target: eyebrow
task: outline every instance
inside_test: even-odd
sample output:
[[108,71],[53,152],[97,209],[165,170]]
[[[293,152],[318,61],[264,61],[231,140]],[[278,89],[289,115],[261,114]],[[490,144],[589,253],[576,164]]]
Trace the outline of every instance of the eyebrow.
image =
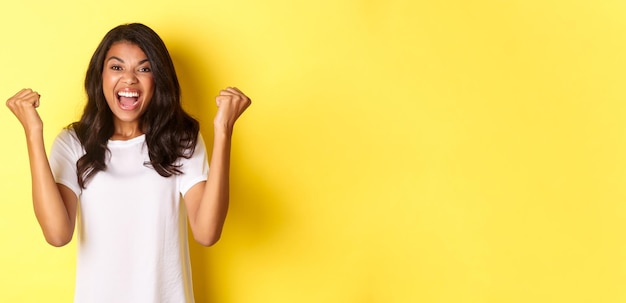
[[[105,61],[107,62],[111,60],[116,60],[121,62],[122,63],[126,63],[122,59],[116,56],[112,56],[110,57]],[[146,62],[149,62],[149,59],[146,58],[146,59],[141,60],[138,65],[140,65]]]

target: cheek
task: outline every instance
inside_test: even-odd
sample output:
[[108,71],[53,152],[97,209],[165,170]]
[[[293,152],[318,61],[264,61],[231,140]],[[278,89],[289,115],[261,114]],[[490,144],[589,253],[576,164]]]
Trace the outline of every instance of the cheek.
[[154,87],[154,77],[152,76],[148,77],[146,77],[145,82],[147,85],[148,86],[152,88]]
[[113,76],[106,73],[103,73],[102,78],[102,84],[104,88],[110,87],[114,86],[115,82],[115,80]]
[[105,73],[103,73],[102,78],[102,86],[103,94],[108,104],[109,103],[116,102],[116,97],[115,99],[114,92],[115,82],[114,77]]
[[144,90],[152,96],[154,93],[154,88],[155,90],[154,83],[154,79],[151,77],[146,79],[145,80],[144,84],[145,82]]

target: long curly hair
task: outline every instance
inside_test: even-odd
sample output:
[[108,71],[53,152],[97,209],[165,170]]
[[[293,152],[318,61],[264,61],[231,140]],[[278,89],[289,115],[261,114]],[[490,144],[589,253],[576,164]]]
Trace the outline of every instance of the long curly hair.
[[151,102],[145,112],[140,118],[140,128],[145,133],[150,161],[144,164],[153,167],[161,176],[166,177],[182,173],[175,161],[181,157],[188,158],[193,154],[197,141],[200,123],[183,110],[180,100],[180,87],[171,57],[163,41],[151,28],[139,23],[132,23],[118,26],[109,31],[98,46],[89,63],[84,84],[88,99],[82,116],[79,121],[73,123],[68,127],[74,130],[85,151],[84,155],[77,161],[77,174],[79,186],[85,188],[88,181],[97,173],[106,169],[106,156],[109,151],[107,145],[114,132],[113,115],[106,101],[103,91],[103,81],[102,76],[106,54],[114,43],[122,41],[133,43],[142,49],[150,62],[154,81],[154,91]]

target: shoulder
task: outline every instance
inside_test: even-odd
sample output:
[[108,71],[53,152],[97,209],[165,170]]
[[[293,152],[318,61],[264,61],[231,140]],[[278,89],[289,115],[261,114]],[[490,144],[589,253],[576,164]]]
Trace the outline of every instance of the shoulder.
[[66,140],[74,140],[78,141],[77,135],[74,129],[70,127],[69,127],[61,130],[57,136],[57,139]]
[[196,154],[201,153],[205,153],[206,149],[205,142],[201,133],[202,132],[198,132],[192,136],[190,136],[185,140],[181,140],[181,147],[183,147],[182,158],[188,158]]
[[204,161],[207,157],[207,152],[205,142],[200,132],[198,132],[195,142],[195,144],[191,145],[185,149],[183,155],[178,158],[178,164],[183,166],[188,165],[189,162],[200,161]]
[[53,144],[53,148],[61,148],[65,150],[82,151],[83,149],[82,145],[79,140],[75,131],[71,128],[65,128],[57,135],[55,139]]
[[198,132],[195,146],[194,150],[194,154],[199,154],[197,153],[204,154],[206,153],[206,147],[205,142],[201,133],[199,132]]
[[59,133],[55,139],[57,141],[61,141],[63,142],[75,144],[75,143],[80,144],[80,142],[76,133],[74,129],[72,128],[63,128]]
[[202,132],[198,132],[197,139],[197,145],[201,145],[204,146],[204,143],[205,145],[204,139],[201,133]]

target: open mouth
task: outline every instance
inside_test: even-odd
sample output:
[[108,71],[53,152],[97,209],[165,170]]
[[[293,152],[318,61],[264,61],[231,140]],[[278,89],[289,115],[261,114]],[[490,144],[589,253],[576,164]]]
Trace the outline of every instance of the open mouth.
[[139,96],[140,96],[139,92],[135,91],[120,91],[117,93],[118,99],[118,101],[121,109],[126,110],[132,110],[136,109],[139,105]]

